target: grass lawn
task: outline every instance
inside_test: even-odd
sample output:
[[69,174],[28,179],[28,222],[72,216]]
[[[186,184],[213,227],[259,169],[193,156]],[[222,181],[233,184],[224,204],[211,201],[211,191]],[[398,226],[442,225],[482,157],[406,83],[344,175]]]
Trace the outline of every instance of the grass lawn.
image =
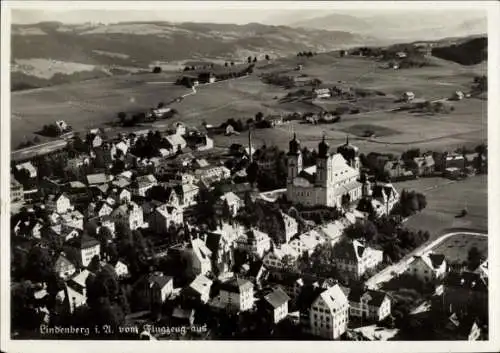
[[[452,182],[443,178],[423,178],[403,182],[393,183],[398,190],[406,189],[424,193],[427,200],[427,207],[421,212],[413,216],[405,223],[407,227],[419,230],[429,231],[432,239],[436,238],[450,230],[455,229],[465,230],[466,229],[487,232],[488,226],[487,175],[479,175],[460,181]],[[464,207],[467,207],[468,213],[465,217],[459,218],[455,218]]]
[[462,263],[467,261],[467,256],[469,251],[472,247],[476,247],[487,259],[488,255],[488,238],[484,237],[467,235],[468,234],[458,234],[449,238],[443,242],[433,249],[434,252],[445,255],[448,262],[451,263]]

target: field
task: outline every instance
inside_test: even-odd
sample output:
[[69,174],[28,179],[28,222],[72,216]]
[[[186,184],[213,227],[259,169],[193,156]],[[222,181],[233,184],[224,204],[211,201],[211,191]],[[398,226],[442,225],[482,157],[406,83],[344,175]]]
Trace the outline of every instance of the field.
[[[283,112],[317,112],[324,108],[329,109],[344,103],[334,98],[320,101],[281,101],[291,90],[263,83],[258,75],[275,71],[292,72],[298,63],[302,62],[304,66],[303,73],[331,83],[344,80],[347,86],[384,91],[388,95],[362,98],[352,104],[360,108],[361,114],[343,115],[340,122],[333,124],[313,125],[303,124],[297,121],[271,129],[258,130],[254,134],[255,144],[274,144],[283,149],[287,148],[292,132],[296,132],[303,145],[316,148],[323,132],[332,146],[342,143],[348,134],[363,153],[376,152],[386,152],[399,153],[409,148],[419,147],[424,150],[447,150],[465,146],[473,146],[485,141],[487,128],[486,101],[475,99],[454,102],[455,110],[449,114],[427,115],[389,111],[398,106],[394,99],[404,91],[413,90],[418,98],[448,98],[456,89],[467,90],[475,74],[484,73],[485,65],[466,67],[438,60],[436,66],[417,69],[389,70],[380,67],[380,63],[364,58],[339,58],[332,54],[321,54],[310,59],[288,58],[278,59],[270,63],[258,63],[254,75],[199,87],[196,94],[187,97],[175,106],[180,114],[170,122],[181,121],[189,125],[199,126],[204,121],[215,126],[231,118],[240,119],[244,122],[260,111],[267,115]],[[141,74],[106,78],[36,90],[12,93],[12,146],[16,147],[26,136],[32,138],[32,133],[44,125],[63,118],[76,130],[105,124],[115,119],[117,112],[151,108],[161,101],[166,102],[189,91],[185,88],[169,84],[148,84],[152,80],[170,82],[175,80],[177,73],[166,73],[161,75]],[[247,137],[243,134],[238,136],[214,136],[217,146],[227,146],[235,142],[246,143]],[[369,139],[359,136],[367,125],[377,134]]]
[[[409,228],[425,230],[431,232],[431,238],[436,238],[448,231],[466,229],[473,231],[483,232],[487,233],[488,225],[488,198],[487,175],[479,175],[460,181],[452,181],[442,178],[423,178],[402,182],[394,183],[395,187],[400,191],[404,189],[413,190],[424,193],[427,200],[427,207],[421,212],[411,217],[406,223]],[[468,213],[465,217],[459,218],[455,217],[465,208],[467,208]]]
[[433,252],[445,255],[448,262],[451,263],[462,263],[467,261],[467,254],[472,247],[476,247],[487,259],[488,255],[488,238],[480,236],[473,236],[465,234],[457,234],[457,235],[450,237],[433,249]]

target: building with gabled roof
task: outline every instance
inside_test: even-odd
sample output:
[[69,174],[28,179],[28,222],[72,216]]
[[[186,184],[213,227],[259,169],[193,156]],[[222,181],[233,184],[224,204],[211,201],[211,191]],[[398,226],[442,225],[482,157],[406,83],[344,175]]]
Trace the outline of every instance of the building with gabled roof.
[[335,259],[334,257],[334,262],[338,270],[345,273],[349,278],[357,280],[369,269],[374,268],[383,261],[383,251],[374,249],[364,245],[364,244],[357,240],[350,241],[338,242],[334,248]]
[[94,238],[84,233],[83,235],[77,238],[72,239],[69,245],[77,251],[81,265],[84,267],[88,266],[94,256],[100,256],[100,242]]
[[268,251],[271,247],[271,241],[268,234],[262,232],[256,229],[252,228],[243,234],[238,238],[236,242],[238,248],[249,253],[254,254],[261,258],[265,255],[263,254]]
[[409,266],[407,272],[409,274],[414,276],[424,283],[434,283],[439,280],[444,278],[447,270],[447,266],[445,256],[441,254],[436,254],[429,252],[421,256],[415,256],[415,258]]
[[444,311],[448,313],[456,313],[459,315],[465,315],[472,313],[479,315],[483,318],[487,318],[489,309],[488,300],[489,289],[488,278],[484,277],[477,273],[466,271],[460,272],[450,272],[444,280],[443,296],[442,301]]
[[72,276],[75,273],[76,269],[74,264],[66,257],[64,253],[61,253],[56,260],[54,264],[54,270],[59,277],[65,280]]
[[210,299],[210,295],[213,282],[212,280],[203,275],[199,275],[183,290],[182,295],[186,298],[192,300],[198,301],[203,303],[207,303]]
[[236,277],[224,282],[219,285],[219,295],[214,298],[210,303],[211,306],[224,310],[240,312],[249,310],[253,307],[255,299],[254,296],[254,286],[250,281]]
[[143,213],[142,208],[138,206],[135,202],[132,201],[126,204],[123,204],[114,209],[110,215],[112,219],[116,222],[123,221],[127,222],[131,230],[136,230],[134,229],[142,228],[144,224]]
[[335,285],[323,290],[312,303],[309,315],[310,330],[313,335],[332,340],[337,339],[346,332],[349,318],[349,302],[347,297],[338,284]]
[[28,161],[20,164],[17,164],[15,167],[18,172],[22,170],[26,170],[28,172],[28,176],[31,178],[36,178],[37,176],[37,170],[32,163]]
[[299,253],[293,248],[288,244],[283,244],[279,246],[276,246],[272,249],[263,257],[263,262],[267,268],[274,269],[287,269],[296,268],[297,261],[299,257]]
[[370,321],[379,322],[383,320],[391,314],[391,299],[389,295],[382,291],[373,290],[362,288],[351,288],[341,287],[348,298],[349,302],[349,313],[351,317],[361,318],[361,319]]
[[147,276],[147,287],[148,295],[150,303],[150,307],[163,304],[171,294],[174,290],[173,281],[173,277],[167,276],[160,272],[153,272]]
[[275,286],[269,294],[265,294],[260,302],[262,307],[264,311],[271,319],[274,324],[278,323],[287,317],[288,313],[288,305],[290,298],[279,286]]
[[63,214],[69,211],[73,210],[73,205],[72,207],[70,199],[65,192],[55,195],[49,195],[45,201],[45,203],[47,210],[55,212],[59,214]]
[[167,204],[163,204],[155,209],[152,213],[148,219],[149,228],[158,234],[162,234],[167,233],[170,226],[175,225],[177,226],[183,224],[183,212],[181,208],[171,205]]
[[91,186],[103,184],[106,184],[112,180],[112,177],[107,175],[104,173],[98,173],[96,174],[88,174],[86,177],[88,185]]

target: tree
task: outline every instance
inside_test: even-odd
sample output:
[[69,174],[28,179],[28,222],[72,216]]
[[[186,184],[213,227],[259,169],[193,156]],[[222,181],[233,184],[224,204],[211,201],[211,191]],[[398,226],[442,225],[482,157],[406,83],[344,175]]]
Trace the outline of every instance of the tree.
[[377,228],[372,221],[367,220],[365,221],[358,221],[354,224],[347,227],[344,232],[346,236],[350,239],[363,239],[368,242],[372,242],[375,238],[377,234]]
[[53,270],[53,262],[47,250],[39,247],[34,247],[28,255],[28,258],[26,266],[26,273],[28,276],[28,278],[36,282],[44,282],[48,278]]
[[228,67],[228,63],[226,61],[224,65],[226,67]]
[[270,59],[270,57],[267,53],[265,56],[265,60],[269,61]]
[[258,178],[259,170],[258,164],[254,161],[248,166],[248,167],[246,171],[247,173],[247,178],[248,180],[252,185],[256,183]]
[[261,122],[263,120],[264,116],[264,114],[263,113],[259,111],[255,116],[256,123],[257,122]]
[[247,61],[249,63],[253,62],[252,61],[252,57],[250,56],[248,56]]
[[152,72],[155,73],[160,73],[162,72],[162,68],[158,66],[156,66],[154,67]]
[[118,113],[117,116],[121,123],[123,124],[125,121],[127,116],[126,113],[121,111],[121,112]]
[[257,57],[254,57],[253,61],[254,63],[257,62]]
[[468,253],[468,257],[467,259],[468,265],[469,270],[473,270],[477,269],[482,262],[483,261],[483,257],[482,253],[478,250],[478,248],[474,246],[475,247],[471,247]]
[[233,62],[231,62],[231,66],[234,66],[236,64]]

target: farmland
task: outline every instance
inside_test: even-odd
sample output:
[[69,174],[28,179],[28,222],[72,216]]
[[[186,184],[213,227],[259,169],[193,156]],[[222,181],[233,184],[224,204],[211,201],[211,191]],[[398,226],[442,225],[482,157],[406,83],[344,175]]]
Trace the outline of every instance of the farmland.
[[[468,67],[435,59],[435,66],[414,69],[390,70],[383,68],[382,64],[370,59],[354,57],[340,58],[336,53],[318,55],[309,59],[291,57],[258,63],[254,75],[198,88],[197,93],[186,98],[173,106],[180,112],[171,122],[182,121],[189,125],[199,126],[203,120],[215,126],[231,118],[240,119],[244,122],[260,111],[266,114],[301,112],[317,112],[323,109],[333,109],[343,102],[335,98],[320,100],[282,100],[291,90],[262,82],[259,76],[264,73],[277,72],[291,73],[299,62],[303,65],[302,74],[321,79],[325,84],[341,81],[354,88],[377,90],[387,95],[361,98],[348,104],[360,108],[360,113],[343,115],[341,121],[335,124],[309,125],[296,121],[270,129],[263,129],[254,134],[257,143],[275,144],[286,149],[292,130],[296,133],[304,146],[315,147],[323,132],[332,145],[340,144],[348,134],[363,152],[386,152],[399,153],[409,148],[444,150],[476,145],[486,140],[487,119],[486,114],[486,101],[473,98],[453,103],[455,109],[451,113],[431,115],[417,114],[406,111],[391,111],[400,105],[394,101],[403,91],[412,90],[418,99],[447,98],[456,90],[468,90],[474,75],[485,73],[485,64]],[[148,84],[151,80],[173,82],[178,74],[173,72],[159,75],[142,74],[105,78],[35,90],[12,93],[12,147],[17,146],[26,136],[31,138],[34,131],[58,119],[65,119],[76,131],[102,125],[114,120],[118,111],[127,111],[150,108],[161,101],[166,102],[187,92],[186,88],[167,83],[161,84]],[[215,139],[217,145],[226,146],[235,142],[246,142],[246,135],[225,137],[218,134]],[[365,138],[362,129],[375,131],[375,137]]]
[[[452,181],[441,178],[424,178],[402,182],[394,183],[395,187],[400,191],[403,189],[414,190],[425,194],[427,201],[427,207],[419,213],[411,217],[406,223],[408,227],[416,229],[426,230],[430,232],[433,239],[452,229],[468,229],[483,232],[487,232],[488,226],[488,188],[486,175],[479,175],[459,181]],[[467,208],[468,214],[464,217],[460,218],[456,217],[463,208]]]
[[433,249],[434,252],[445,255],[448,262],[451,263],[462,263],[467,261],[467,254],[472,247],[476,247],[487,259],[488,253],[488,238],[481,236],[473,236],[465,234],[457,234],[457,235],[450,237]]

